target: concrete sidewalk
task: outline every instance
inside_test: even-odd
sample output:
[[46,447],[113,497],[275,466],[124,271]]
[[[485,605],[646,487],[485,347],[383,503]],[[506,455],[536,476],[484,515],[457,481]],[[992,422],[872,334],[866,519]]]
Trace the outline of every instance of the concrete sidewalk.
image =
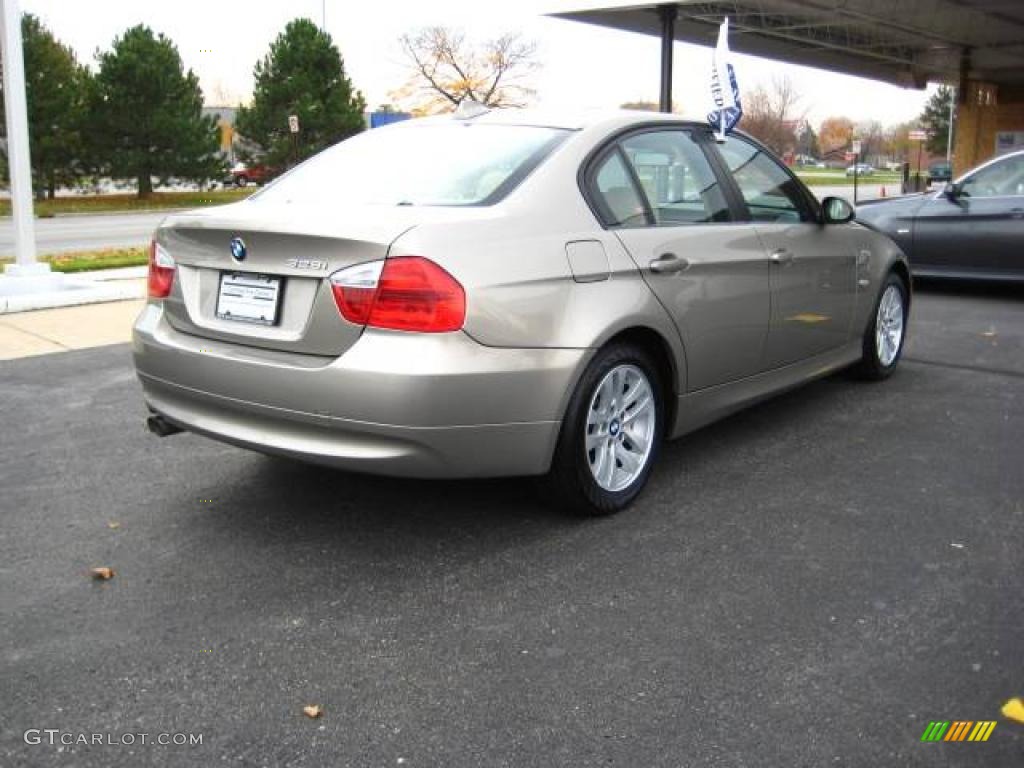
[[0,360],[4,360],[126,342],[130,340],[132,324],[145,303],[145,299],[138,299],[7,314],[0,315]]

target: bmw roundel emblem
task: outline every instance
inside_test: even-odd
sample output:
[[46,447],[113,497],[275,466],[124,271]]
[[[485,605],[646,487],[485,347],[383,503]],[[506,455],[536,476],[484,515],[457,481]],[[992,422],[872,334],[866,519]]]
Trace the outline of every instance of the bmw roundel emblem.
[[238,261],[243,261],[247,255],[247,248],[244,241],[239,237],[234,237],[230,242],[230,250],[233,258]]

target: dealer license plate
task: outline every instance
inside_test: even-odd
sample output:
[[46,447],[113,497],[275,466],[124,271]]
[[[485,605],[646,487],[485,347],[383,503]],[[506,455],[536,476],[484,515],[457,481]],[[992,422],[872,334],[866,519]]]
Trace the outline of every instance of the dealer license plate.
[[238,273],[221,273],[216,313],[218,318],[264,325],[274,325],[277,321],[281,284],[281,278],[263,275]]

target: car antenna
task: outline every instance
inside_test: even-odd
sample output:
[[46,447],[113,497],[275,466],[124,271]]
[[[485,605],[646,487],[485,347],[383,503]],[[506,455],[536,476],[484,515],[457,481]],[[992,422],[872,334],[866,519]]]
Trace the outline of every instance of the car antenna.
[[491,111],[489,107],[468,96],[466,96],[461,99],[453,116],[456,119],[470,119],[478,117]]

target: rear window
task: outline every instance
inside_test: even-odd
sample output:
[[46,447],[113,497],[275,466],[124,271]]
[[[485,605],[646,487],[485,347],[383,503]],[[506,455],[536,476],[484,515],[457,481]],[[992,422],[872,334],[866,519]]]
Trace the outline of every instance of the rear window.
[[566,130],[544,127],[500,125],[463,122],[438,123],[413,121],[401,125],[367,131],[331,147],[300,165],[255,196],[261,201],[303,204],[342,203],[396,205],[453,206],[486,205],[496,202],[506,195],[570,133]]

